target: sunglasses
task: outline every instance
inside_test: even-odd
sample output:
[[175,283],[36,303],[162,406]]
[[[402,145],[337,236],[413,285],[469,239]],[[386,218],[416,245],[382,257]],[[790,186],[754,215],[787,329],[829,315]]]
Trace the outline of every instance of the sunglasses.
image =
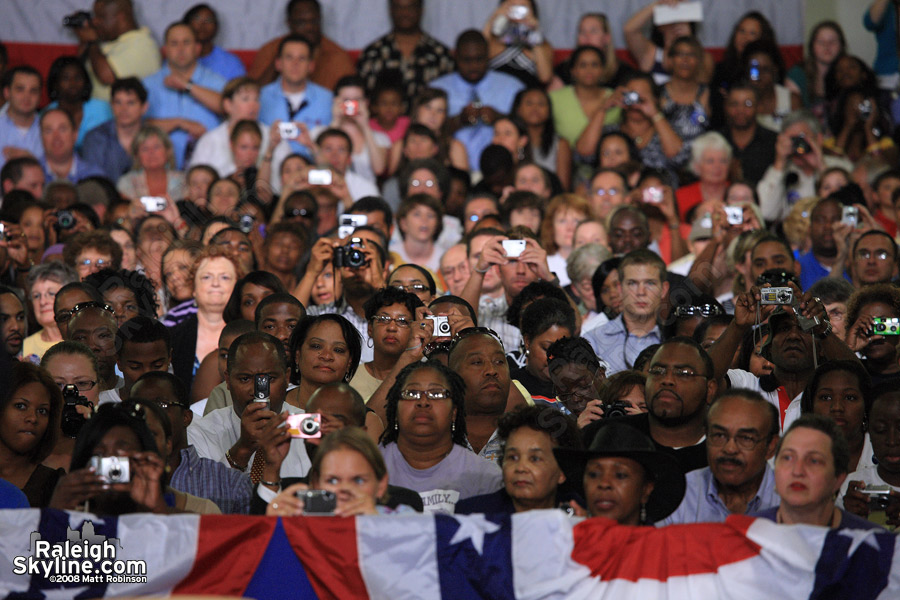
[[71,310],[63,310],[58,312],[54,317],[55,322],[59,324],[66,323],[76,314],[82,310],[90,308],[98,308],[106,311],[114,315],[115,313],[114,309],[109,305],[105,303],[96,301],[89,301],[76,304]]
[[705,318],[726,314],[722,306],[707,304],[702,305],[682,306],[675,307],[675,316],[678,318],[699,316]]

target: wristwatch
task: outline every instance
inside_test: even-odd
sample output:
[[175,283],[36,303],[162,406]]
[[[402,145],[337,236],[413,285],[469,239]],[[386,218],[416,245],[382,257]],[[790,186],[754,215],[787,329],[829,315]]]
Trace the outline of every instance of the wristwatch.
[[189,80],[185,85],[185,91],[189,94],[190,94],[193,86],[193,82]]
[[819,340],[823,340],[832,334],[833,330],[832,324],[828,320],[824,320],[825,329],[820,333],[813,332],[814,337]]

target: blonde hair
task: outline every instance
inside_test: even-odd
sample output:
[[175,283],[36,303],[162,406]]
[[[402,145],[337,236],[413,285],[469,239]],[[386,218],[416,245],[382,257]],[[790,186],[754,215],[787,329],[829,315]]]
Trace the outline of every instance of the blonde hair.
[[[615,45],[612,39],[608,45],[602,50],[604,59],[601,80],[605,84],[609,82],[616,74],[619,68],[619,62],[615,50]],[[599,13],[584,13],[579,20],[579,27],[584,20],[591,18],[598,20],[607,34],[612,34],[607,14]]]
[[811,221],[810,217],[813,209],[821,200],[817,197],[813,196],[799,199],[791,209],[783,223],[783,230],[786,238],[794,249],[801,248],[805,242],[808,236]]
[[175,158],[174,147],[168,135],[161,129],[153,125],[144,125],[135,136],[130,148],[132,157],[136,165],[143,169],[143,165],[140,163],[138,150],[141,145],[151,137],[157,137],[162,143],[166,149],[167,157],[166,165],[168,169],[175,169]]
[[571,193],[566,193],[555,196],[550,202],[541,225],[540,240],[548,255],[556,254],[560,248],[555,239],[554,222],[555,215],[561,211],[569,210],[583,212],[585,220],[591,217],[591,209],[590,205],[586,199],[579,195]]

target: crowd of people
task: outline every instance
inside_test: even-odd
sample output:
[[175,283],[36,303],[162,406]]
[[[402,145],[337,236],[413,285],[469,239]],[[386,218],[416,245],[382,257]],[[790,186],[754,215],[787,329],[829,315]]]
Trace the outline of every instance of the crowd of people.
[[[635,526],[724,521],[731,513],[836,528],[896,528],[900,521],[900,291],[897,286],[900,179],[896,0],[874,0],[860,16],[877,37],[878,57],[872,67],[854,55],[836,21],[813,26],[802,61],[788,69],[768,16],[753,10],[737,20],[718,63],[696,37],[701,22],[656,22],[657,8],[679,9],[679,0],[652,1],[621,24],[597,12],[580,16],[572,52],[561,61],[543,34],[537,5],[531,0],[500,1],[481,30],[463,30],[451,50],[420,28],[425,0],[387,0],[393,29],[364,48],[357,59],[323,34],[318,0],[287,1],[287,34],[267,42],[248,65],[216,44],[219,21],[214,7],[199,3],[166,28],[160,44],[135,18],[132,0],[95,0],[92,12],[66,18],[79,51],[55,60],[48,74],[3,61],[0,131],[0,506],[84,509],[100,514],[188,512],[293,515],[316,511],[345,515],[418,512],[505,513],[551,508]],[[613,32],[623,34],[628,56],[614,48]]]

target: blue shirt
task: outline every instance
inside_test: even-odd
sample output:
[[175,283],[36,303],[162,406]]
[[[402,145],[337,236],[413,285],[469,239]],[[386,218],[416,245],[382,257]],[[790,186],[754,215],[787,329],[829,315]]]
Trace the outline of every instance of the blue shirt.
[[226,82],[232,79],[246,75],[246,70],[244,65],[240,59],[235,55],[215,45],[209,55],[200,58],[198,63],[211,70],[225,78]]
[[89,131],[85,136],[85,142],[80,153],[84,160],[98,165],[104,172],[104,176],[114,182],[131,169],[132,159],[127,149],[122,147],[118,138],[115,122],[111,119]]
[[[453,117],[461,113],[462,109],[477,99],[484,105],[492,107],[501,114],[509,114],[516,94],[524,88],[524,84],[515,77],[495,71],[488,71],[480,81],[474,84],[465,80],[456,72],[445,75],[431,82],[430,86],[446,91],[448,98],[448,115]],[[483,123],[462,127],[455,135],[465,146],[469,157],[470,167],[473,171],[478,171],[481,153],[490,144],[493,137],[493,126]]]
[[40,128],[39,117],[36,115],[31,125],[24,134],[18,129],[9,116],[7,111],[0,115],[0,169],[5,164],[6,159],[1,149],[9,146],[26,150],[40,160],[44,154],[40,133]]
[[24,493],[14,485],[4,479],[0,479],[0,509],[14,509],[31,508],[28,500]]
[[[82,159],[76,154],[74,154],[71,166],[69,172],[64,179],[71,183],[75,184],[87,178],[96,176],[105,177],[105,174],[102,168],[95,164]],[[40,162],[45,174],[45,181],[49,183],[55,180],[59,179],[50,169],[45,158],[41,158]]]
[[194,446],[190,445],[181,451],[181,462],[172,475],[169,485],[174,489],[199,497],[208,499],[215,503],[224,514],[248,514],[253,487],[248,475],[211,459],[200,457]]
[[[160,70],[144,79],[143,83],[148,92],[148,110],[145,117],[152,119],[183,118],[200,123],[208,130],[212,129],[220,123],[218,115],[193,98],[187,91],[176,91],[165,86],[164,81],[171,71],[168,65],[164,65]],[[226,82],[223,77],[198,63],[190,80],[193,84],[219,92],[223,90]],[[187,146],[191,139],[187,132],[177,129],[169,134],[175,150],[177,169],[183,168]]]
[[[731,513],[719,497],[717,484],[710,467],[686,472],[686,486],[685,495],[677,510],[656,525],[661,526],[673,524],[712,522],[724,522]],[[778,506],[781,500],[775,488],[774,470],[766,463],[763,477],[756,495],[748,504],[746,514],[755,513],[772,506]]]
[[[807,253],[797,256],[797,260],[801,266],[800,278],[802,291],[808,291],[811,286],[821,279],[832,275],[832,272],[823,267],[814,256],[812,251]],[[842,274],[847,281],[851,281],[847,273]]]
[[[82,104],[82,118],[78,132],[78,137],[76,143],[76,151],[82,151],[85,136],[90,131],[113,117],[110,105],[107,101],[94,98],[92,98]],[[58,107],[58,102],[53,102],[46,107],[44,111],[50,110]],[[96,164],[102,164],[100,161]]]
[[[277,121],[303,122],[311,131],[314,127],[330,125],[332,118],[332,110],[333,94],[323,87],[308,81],[304,90],[305,94],[299,110],[295,111],[289,107],[289,102],[282,90],[282,79],[280,77],[273,82],[263,87],[260,93],[260,107],[259,120],[269,125]],[[293,140],[289,142],[292,150],[308,157],[310,156],[310,150]]]
[[631,369],[637,356],[646,348],[651,345],[661,343],[661,333],[658,325],[643,337],[628,333],[621,313],[618,317],[582,335],[591,345],[598,357],[609,365],[607,372],[607,377],[619,371]]
[[876,56],[873,64],[873,68],[877,75],[889,75],[897,72],[900,67],[897,50],[897,17],[896,8],[893,2],[888,2],[880,22],[876,23],[871,19],[870,10],[866,10],[863,20],[864,27],[875,34],[877,45]]

